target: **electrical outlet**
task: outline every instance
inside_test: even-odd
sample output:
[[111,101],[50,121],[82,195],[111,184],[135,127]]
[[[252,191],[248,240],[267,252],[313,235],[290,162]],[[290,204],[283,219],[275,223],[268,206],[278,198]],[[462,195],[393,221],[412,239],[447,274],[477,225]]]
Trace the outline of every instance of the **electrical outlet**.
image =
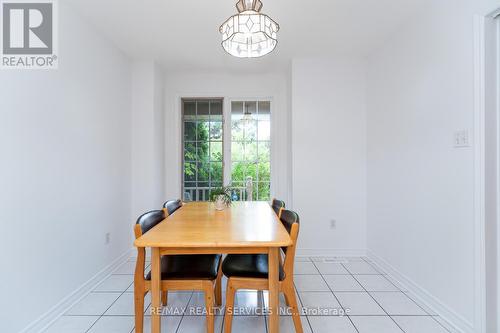
[[331,229],[335,229],[336,227],[336,221],[335,219],[331,219],[330,222],[330,227]]
[[470,147],[469,136],[469,131],[465,129],[466,130],[459,130],[455,131],[454,136],[454,147],[457,148],[461,148]]
[[109,232],[105,234],[105,243],[106,245],[110,244],[111,240],[111,235]]

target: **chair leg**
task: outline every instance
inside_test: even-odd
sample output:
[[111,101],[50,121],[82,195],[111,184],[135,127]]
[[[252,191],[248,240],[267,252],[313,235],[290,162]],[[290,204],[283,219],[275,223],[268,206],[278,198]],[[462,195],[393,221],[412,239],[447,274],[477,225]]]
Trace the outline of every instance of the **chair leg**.
[[283,286],[282,289],[282,291],[284,295],[285,303],[287,307],[291,307],[290,305],[290,301],[288,297],[288,295],[285,291],[286,287]]
[[143,333],[144,315],[144,299],[145,295],[143,286],[135,286],[134,291],[134,297],[135,319],[135,332],[138,333]]
[[215,303],[217,306],[221,306],[222,304],[222,279],[223,275],[221,267],[223,266],[220,263],[218,273],[215,284]]
[[290,307],[290,303],[287,297],[285,295],[285,303],[287,307]]
[[295,331],[297,333],[303,333],[302,323],[301,322],[300,315],[297,303],[295,291],[293,285],[284,284],[283,287],[284,296],[288,306],[291,308],[293,323],[294,321]]
[[215,297],[213,285],[210,281],[204,288],[205,302],[206,312],[207,310],[206,319],[207,333],[214,333],[214,305]]
[[257,290],[257,301],[262,304],[265,304],[264,295],[264,291],[262,290]]
[[163,306],[167,306],[168,296],[168,291],[164,291],[162,294],[162,304]]
[[231,333],[234,308],[234,304],[235,294],[236,290],[234,289],[233,284],[231,278],[228,279],[228,280],[226,292],[226,306],[224,318],[224,333]]

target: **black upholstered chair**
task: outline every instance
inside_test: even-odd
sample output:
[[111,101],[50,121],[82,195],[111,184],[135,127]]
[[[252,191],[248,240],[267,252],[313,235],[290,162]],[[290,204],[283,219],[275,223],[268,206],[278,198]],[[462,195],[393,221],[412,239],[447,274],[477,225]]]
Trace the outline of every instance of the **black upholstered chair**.
[[181,208],[183,204],[181,200],[179,199],[175,200],[170,200],[165,202],[163,206],[164,210],[166,210],[167,215],[170,215],[174,213],[177,209]]
[[[217,305],[220,305],[222,300],[221,287],[221,255],[168,255],[161,257],[161,279],[162,301],[163,305],[167,306],[168,291],[175,290],[202,290],[205,294],[205,299],[207,314],[207,333],[214,333],[214,316],[213,312],[214,300]],[[144,311],[144,297],[151,289],[151,272],[145,275],[145,248],[138,248],[138,254],[135,272],[134,283],[135,321],[135,331],[138,333],[143,333]],[[156,210],[148,212],[140,216],[137,221],[134,230],[136,239],[140,237],[165,219],[167,215],[166,210]]]
[[[239,289],[245,289],[268,290],[269,283],[268,278],[268,254],[230,254],[224,260],[222,266],[222,271],[228,278],[226,297],[226,309],[224,321],[225,333],[231,332],[234,302],[235,292]],[[293,244],[283,249],[284,261],[282,265],[280,259],[279,276],[279,291],[284,293],[285,299],[287,304],[290,308],[296,332],[303,333],[294,287],[293,277],[295,252],[299,229],[299,217],[294,211],[284,210],[281,208],[280,220],[290,235]]]
[[285,209],[285,202],[281,200],[274,198],[271,205],[277,216],[280,217],[281,210],[284,209]]

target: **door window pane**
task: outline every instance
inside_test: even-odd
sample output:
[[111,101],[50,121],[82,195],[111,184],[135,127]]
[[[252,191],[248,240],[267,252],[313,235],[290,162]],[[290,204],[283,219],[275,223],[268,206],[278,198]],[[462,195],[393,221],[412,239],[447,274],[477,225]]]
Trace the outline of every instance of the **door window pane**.
[[[197,167],[198,178],[197,179],[199,183],[202,182],[208,182],[209,180],[209,170],[210,166],[208,162],[198,162]],[[203,187],[208,186],[204,184],[198,186]]]
[[254,116],[254,118],[257,113],[257,102],[253,101],[246,101],[248,102],[244,102],[244,111],[247,112],[251,113]]
[[248,177],[251,177],[253,182],[258,179],[257,176],[257,163],[251,163],[247,164],[245,175],[245,181],[249,180],[248,179]]
[[197,161],[207,161],[209,158],[209,144],[206,142],[197,142]]
[[244,126],[243,122],[240,121],[242,120],[232,120],[231,126],[232,124],[231,133],[231,137],[232,141],[243,141],[245,137],[244,134]]
[[184,165],[184,181],[187,182],[192,182],[196,181],[197,171],[196,162],[185,162]]
[[262,162],[258,164],[258,177],[259,181],[263,181],[270,182],[270,163],[268,162]]
[[211,121],[210,124],[210,140],[222,140],[223,127],[222,122],[223,121]]
[[210,142],[210,160],[214,162],[222,162],[223,160],[223,147],[222,142]]
[[186,121],[184,123],[184,140],[187,141],[195,141],[196,139],[196,122]]
[[234,184],[237,184],[242,185],[245,181],[245,176],[247,163],[239,161],[237,162],[233,162],[232,165],[232,182],[233,186],[237,186]]
[[209,138],[209,122],[207,121],[205,122],[197,122],[196,133],[196,140],[199,141],[203,142],[207,142]]
[[259,161],[270,161],[270,142],[268,141],[261,141],[259,142],[258,143],[258,157]]
[[233,141],[231,145],[231,157],[232,161],[244,161],[244,142]]
[[257,160],[257,142],[247,141],[245,144],[245,161],[248,162],[256,162]]
[[209,109],[210,101],[197,101],[197,120],[209,120],[209,114],[210,116]]
[[243,106],[244,102],[236,101],[237,102],[232,102],[231,110],[232,120],[240,120],[243,115]]
[[231,105],[231,175],[233,189],[233,198],[236,200],[270,200],[270,143],[271,135],[270,118],[271,106],[269,101],[234,101]]
[[210,180],[212,184],[213,187],[220,187],[223,181],[223,166],[222,162],[213,162],[211,163],[210,164]]
[[210,119],[213,121],[222,121],[223,117],[222,106],[222,101],[218,100],[220,101],[211,101],[210,104]]
[[258,140],[261,141],[269,141],[270,139],[270,121],[258,121]]
[[187,121],[192,120],[190,121],[196,120],[196,102],[190,101],[186,101],[184,104],[184,120]]
[[270,182],[258,182],[257,185],[257,194],[258,198],[270,198]]
[[257,121],[251,120],[249,121],[247,121],[244,127],[244,140],[247,141],[255,141],[257,138]]
[[224,154],[224,136],[230,141],[230,156],[226,159],[231,166],[231,183],[233,200],[270,200],[271,164],[271,103],[267,101],[232,101],[231,106],[230,133],[224,135],[223,106],[223,99],[184,99],[183,104],[183,199],[189,201],[208,200],[211,188],[223,186]]
[[258,110],[259,120],[266,120],[270,121],[270,102],[268,101],[260,101],[262,102],[258,102]]
[[186,142],[184,146],[184,161],[195,161],[197,160],[196,149],[196,143],[194,142]]
[[222,141],[223,137],[222,100],[218,99],[205,99],[201,100],[183,100],[183,129],[184,133],[183,138],[183,200],[188,201],[199,201],[208,200],[210,191],[213,187],[221,187],[223,180],[223,146]]

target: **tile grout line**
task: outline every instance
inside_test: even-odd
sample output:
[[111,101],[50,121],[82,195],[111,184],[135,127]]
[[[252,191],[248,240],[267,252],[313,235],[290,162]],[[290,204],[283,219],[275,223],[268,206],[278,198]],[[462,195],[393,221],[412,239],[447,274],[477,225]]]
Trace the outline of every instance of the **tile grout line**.
[[[192,292],[189,299],[186,304],[186,308],[183,311],[183,313],[177,327],[175,331],[175,333],[179,333],[178,332],[181,326],[183,320],[185,316],[185,312],[189,306],[189,305],[194,294],[194,292]],[[167,305],[168,307],[168,302]],[[160,319],[161,321],[161,316]]]
[[[398,290],[402,292],[403,292],[400,287],[396,286],[390,279],[386,278],[391,275],[387,274],[384,274],[384,278],[393,286]],[[375,269],[380,272],[381,270],[377,267],[376,267],[371,263],[364,258],[362,258],[364,262],[365,262],[371,266]]]
[[[257,292],[259,296],[259,292],[261,293],[261,297],[258,296],[258,300],[260,297],[260,301],[262,302],[262,310],[264,310],[265,306],[264,295],[263,291],[257,291]],[[267,317],[265,314],[264,316],[265,332],[268,333],[269,331],[267,321],[268,323]],[[279,312],[280,308],[279,303],[280,292],[278,292],[278,310],[277,308],[278,314],[278,321],[280,320],[280,316]],[[269,301],[269,298],[268,299]],[[269,304],[270,306],[270,303]]]
[[[299,318],[303,316],[300,315],[301,314],[304,307],[302,300],[298,291],[295,285],[295,281],[294,284],[294,288],[301,305],[299,315]],[[314,333],[313,330],[312,326],[309,320],[309,316],[307,315],[305,315],[307,323],[309,326],[312,333]]]
[[[107,280],[113,276],[124,276],[131,275],[132,277],[135,275],[131,274],[110,274],[106,279],[100,282],[94,289],[94,290],[90,291],[90,293],[121,293],[121,291],[103,290],[95,290],[97,288]],[[127,292],[127,291],[134,283],[134,278],[132,278],[132,282],[127,286],[124,292],[127,293],[133,293],[133,291],[131,292]]]
[[436,317],[441,317],[438,315],[434,315],[430,314],[427,310],[420,306],[413,298],[408,295],[408,293],[404,292],[402,293],[404,294],[418,306],[426,313],[429,314],[429,318],[430,317],[439,325],[444,328],[447,332],[451,333],[451,331],[441,323],[437,320],[436,321]]
[[439,315],[434,315],[430,313],[424,308],[415,301],[409,294],[409,292],[400,291],[406,296],[415,304],[425,312],[428,316],[433,317],[439,317]]
[[368,291],[356,278],[349,269],[342,264],[343,267],[349,272],[351,276],[363,289],[384,312],[395,324],[402,332],[406,333],[406,332],[389,314],[385,309]]
[[223,333],[225,321],[225,304],[224,307],[224,315],[222,316],[222,320],[220,332],[218,333]]
[[[347,272],[347,274],[322,274],[312,257],[308,257],[308,261],[303,261],[306,263],[312,263],[318,274],[295,274],[298,275],[319,275],[330,291],[344,312],[344,315],[349,319],[355,330],[359,333],[358,329],[351,318],[351,315],[345,314],[345,309],[330,286],[327,282],[324,276],[337,275],[351,276],[380,308],[384,311],[385,315],[360,315],[358,316],[376,317],[389,317],[403,333],[406,331],[397,323],[393,317],[431,317],[440,327],[444,328],[448,333],[453,333],[437,319],[438,315],[431,314],[414,300],[407,292],[403,291],[385,276],[391,276],[384,273],[362,257],[360,262],[364,262],[381,274],[354,274],[348,269],[344,263],[338,262]],[[418,307],[426,314],[424,315],[390,315],[374,297],[371,293],[378,293],[378,291],[368,291],[365,287],[356,277],[356,275],[377,275],[381,276],[397,289],[397,291],[385,291],[389,293],[401,293],[407,297]],[[95,317],[97,318],[85,332],[90,332],[95,325],[104,317],[135,317],[128,315],[105,315],[108,310],[125,294],[130,294],[127,290],[133,285],[133,281],[122,292],[118,291],[90,291],[90,294],[106,294],[120,294],[106,309],[101,315],[67,315],[63,314],[62,316],[88,317]],[[186,310],[193,298],[194,292],[191,292],[189,299],[175,330],[176,333],[181,333],[180,328],[186,314]],[[302,300],[294,281],[294,288],[301,305],[300,310],[304,309]],[[268,318],[264,315],[265,332],[268,333]],[[308,324],[312,332],[314,332],[308,315],[305,315]],[[224,322],[225,316],[223,316],[220,333],[224,331]],[[125,276],[134,274],[110,274],[110,276]],[[265,305],[264,298],[261,299],[263,308]],[[135,324],[130,332],[134,332],[135,328]],[[299,311],[299,318],[301,318],[302,311]],[[319,293],[323,291],[311,291]],[[353,292],[347,290],[344,292]],[[357,317],[356,315],[352,315],[352,317]],[[159,317],[161,321],[162,316]],[[147,308],[143,311],[146,312]]]
[[[120,293],[120,296],[116,299],[112,303],[102,314],[97,316],[98,317],[96,321],[84,332],[87,333],[94,327],[96,323],[104,317],[134,317],[135,319],[135,315],[133,316],[123,315],[119,315],[105,316],[105,313],[116,303],[119,298],[126,294],[128,289],[134,284],[133,280],[125,289],[123,292],[106,292],[100,291],[102,292],[96,292],[92,291],[88,294],[97,293],[116,293],[116,294]],[[113,275],[134,275],[132,274],[111,274],[106,278],[108,278]],[[131,331],[129,332],[132,333],[135,329],[135,322],[134,320],[134,325]],[[146,311],[150,306],[150,305],[144,309],[144,315]],[[180,327],[180,321],[179,323],[178,327],[179,325]],[[145,269],[147,269],[148,265]],[[101,283],[104,282],[103,280]],[[182,317],[181,320],[182,322]]]
[[[387,279],[390,283],[408,297],[414,303],[420,308],[441,326],[451,333],[452,332],[437,320],[436,321],[435,317],[441,317],[438,315],[434,315],[430,313],[419,304],[409,295],[409,291],[404,291],[393,283],[391,280]],[[373,266],[369,261],[364,258],[363,259],[364,261],[372,266]],[[380,271],[381,269],[379,268],[375,268]],[[387,274],[386,274],[386,276],[391,276]]]
[[[265,332],[268,333],[267,318],[267,316],[264,316]],[[280,319],[279,316],[279,312],[278,315],[278,320]]]
[[[135,332],[136,329],[135,324],[135,314],[134,317],[134,326],[130,332],[128,333],[132,333]],[[129,288],[134,284],[134,280],[131,285],[126,289],[125,290],[125,294]],[[134,304],[135,302],[135,289],[132,293],[134,294]],[[130,275],[134,276],[134,274],[122,274],[125,275]],[[149,266],[148,264],[146,267],[145,265],[145,271]],[[121,274],[114,274],[117,275],[123,275]],[[143,311],[147,311],[147,307],[146,309]]]
[[[109,306],[99,317],[85,332],[86,333],[88,333],[95,325],[104,315],[117,301],[120,297],[122,297],[125,292],[133,283],[133,281],[126,289],[125,287],[125,291],[122,292]],[[134,329],[135,327],[135,322],[134,324]]]
[[358,329],[346,313],[344,307],[333,291],[330,286],[326,281],[324,277],[319,270],[314,262],[313,263],[313,264],[320,273],[320,275],[322,279],[327,286],[330,291],[337,301],[340,306],[344,312],[345,316],[347,317],[349,321],[356,331],[358,333],[360,333]]
[[[388,279],[387,280],[402,293],[407,297],[416,305],[429,316],[437,323],[447,331],[450,333],[452,332],[442,324],[435,318],[436,316],[431,314],[425,309],[416,302],[413,298],[408,295],[408,292],[403,291],[397,286]],[[373,267],[366,259],[362,258],[365,262]],[[391,319],[395,322],[395,319],[390,314]],[[380,271],[380,268],[374,268]],[[399,324],[395,323],[400,327]],[[357,282],[357,279],[353,276],[356,280]],[[370,295],[371,297],[371,294],[367,291]],[[387,276],[389,276],[388,273]]]
[[[303,311],[304,305],[301,298],[297,288],[295,284],[295,280],[293,280],[294,287],[298,297],[301,304],[301,312]],[[309,317],[308,315],[305,315],[306,319],[312,333],[314,333],[312,326],[310,322]],[[312,260],[311,257],[307,257],[308,260],[310,260],[305,262],[311,262],[316,269],[317,271],[317,269]]]

